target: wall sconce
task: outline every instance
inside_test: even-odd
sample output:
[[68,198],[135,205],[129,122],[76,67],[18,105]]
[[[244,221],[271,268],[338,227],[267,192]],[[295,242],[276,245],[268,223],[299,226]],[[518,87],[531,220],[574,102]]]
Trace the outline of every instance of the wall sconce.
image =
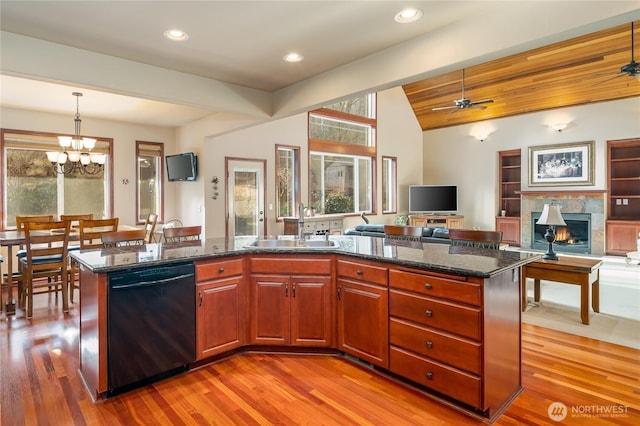
[[490,133],[488,132],[477,132],[474,136],[478,141],[482,142],[488,137]]
[[568,125],[568,123],[557,123],[555,124],[551,124],[550,127],[554,130],[558,132],[560,132],[565,129]]

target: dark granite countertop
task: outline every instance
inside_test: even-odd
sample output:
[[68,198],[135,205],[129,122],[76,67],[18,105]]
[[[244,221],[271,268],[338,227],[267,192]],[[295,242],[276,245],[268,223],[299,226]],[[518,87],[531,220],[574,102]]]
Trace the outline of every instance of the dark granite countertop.
[[330,239],[338,243],[338,248],[311,249],[289,248],[246,248],[256,238],[217,238],[181,243],[158,243],[137,247],[127,247],[96,250],[74,251],[70,253],[72,257],[95,273],[105,273],[141,267],[157,266],[190,261],[224,257],[248,253],[275,254],[305,253],[311,255],[334,253],[365,260],[381,261],[406,267],[451,274],[486,278],[533,261],[539,259],[542,255],[515,251],[481,249],[447,245],[404,241],[362,236],[331,236]]

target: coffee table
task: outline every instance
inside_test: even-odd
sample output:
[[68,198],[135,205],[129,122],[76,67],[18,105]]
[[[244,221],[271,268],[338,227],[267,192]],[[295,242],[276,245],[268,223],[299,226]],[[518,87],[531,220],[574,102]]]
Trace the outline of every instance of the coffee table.
[[527,303],[526,278],[534,278],[534,298],[535,302],[540,302],[540,281],[542,280],[581,286],[580,311],[582,324],[589,325],[589,301],[590,291],[589,286],[591,285],[592,300],[591,304],[594,312],[599,312],[599,269],[602,264],[602,260],[596,259],[562,256],[555,260],[540,259],[522,266],[521,279],[522,311],[526,311]]

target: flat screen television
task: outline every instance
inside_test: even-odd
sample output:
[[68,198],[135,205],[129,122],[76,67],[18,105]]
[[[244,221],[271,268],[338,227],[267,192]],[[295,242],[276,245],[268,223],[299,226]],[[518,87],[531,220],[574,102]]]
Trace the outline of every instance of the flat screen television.
[[409,185],[409,213],[454,213],[458,211],[457,189],[457,185]]
[[173,155],[165,156],[168,181],[195,181],[197,177],[197,157],[191,152],[189,153],[185,153]]

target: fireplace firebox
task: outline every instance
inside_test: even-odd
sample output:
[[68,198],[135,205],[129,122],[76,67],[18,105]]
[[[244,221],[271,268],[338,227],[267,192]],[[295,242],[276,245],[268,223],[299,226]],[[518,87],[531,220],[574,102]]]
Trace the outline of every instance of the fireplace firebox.
[[[591,254],[591,214],[587,213],[562,213],[563,218],[567,225],[555,227],[556,240],[553,244],[554,250],[559,253],[568,253]],[[548,244],[544,237],[548,225],[540,225],[536,224],[542,212],[531,212],[531,218],[532,222],[531,227],[532,232],[531,245],[531,249],[547,250]]]

